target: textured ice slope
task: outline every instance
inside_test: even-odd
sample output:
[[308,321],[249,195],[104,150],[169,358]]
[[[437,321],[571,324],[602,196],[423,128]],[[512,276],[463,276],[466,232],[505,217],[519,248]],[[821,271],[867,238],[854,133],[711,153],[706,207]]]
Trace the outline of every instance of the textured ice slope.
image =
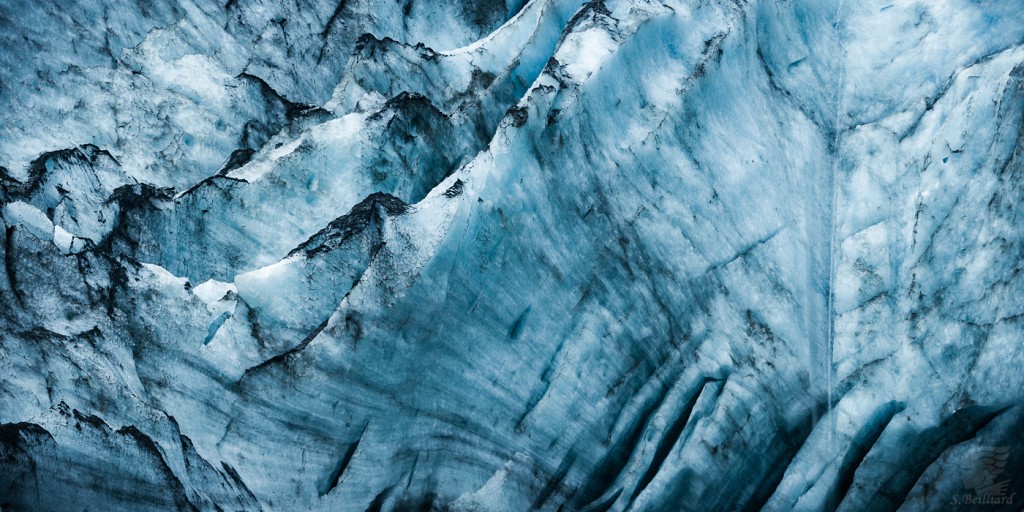
[[981,448],[1004,447],[1005,467],[985,472],[1009,494],[1024,487],[1024,324],[1024,142],[1024,21],[1021,2],[599,1],[262,3],[236,0],[217,4],[3,3],[0,156],[4,229],[0,347],[0,504],[21,509],[505,510],[936,510],[978,492],[967,478]]

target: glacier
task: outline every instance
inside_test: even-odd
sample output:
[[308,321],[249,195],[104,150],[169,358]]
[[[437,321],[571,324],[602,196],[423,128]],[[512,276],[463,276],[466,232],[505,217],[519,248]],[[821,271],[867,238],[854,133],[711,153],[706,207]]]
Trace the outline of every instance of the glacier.
[[749,510],[1020,510],[1024,494],[1024,3],[1019,0],[514,0],[168,1],[76,0],[61,3],[0,1],[0,215],[5,233],[0,258],[0,510],[678,511]]

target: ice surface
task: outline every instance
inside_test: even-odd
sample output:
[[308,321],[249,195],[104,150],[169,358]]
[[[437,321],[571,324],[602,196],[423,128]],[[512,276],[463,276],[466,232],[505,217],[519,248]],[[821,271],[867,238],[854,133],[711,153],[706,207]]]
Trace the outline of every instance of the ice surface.
[[[1024,26],[1018,2],[766,2],[621,0],[257,2],[75,2],[63,4],[0,2],[0,177],[4,241],[0,248],[0,509],[169,510],[940,510],[965,497],[1009,497],[1024,486],[1023,274]],[[1004,486],[980,490],[963,477],[993,448],[1009,461],[989,477]]]

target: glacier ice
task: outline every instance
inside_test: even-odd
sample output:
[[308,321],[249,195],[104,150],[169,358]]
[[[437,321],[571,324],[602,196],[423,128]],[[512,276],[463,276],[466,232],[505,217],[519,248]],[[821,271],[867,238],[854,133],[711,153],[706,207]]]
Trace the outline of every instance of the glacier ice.
[[938,510],[982,503],[993,510],[1018,510],[1024,495],[1024,275],[1024,20],[1020,1],[564,0],[261,2],[75,0],[61,4],[0,1],[0,197],[4,239],[0,251],[0,510],[203,510]]

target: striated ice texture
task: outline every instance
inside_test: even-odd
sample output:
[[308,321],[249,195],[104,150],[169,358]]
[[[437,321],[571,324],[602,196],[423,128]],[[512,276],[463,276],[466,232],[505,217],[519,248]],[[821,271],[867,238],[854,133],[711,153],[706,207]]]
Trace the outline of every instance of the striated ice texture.
[[1022,1],[578,0],[107,1],[29,2],[2,0],[0,4],[0,261],[0,508],[6,510],[423,510],[488,511],[943,510],[985,501],[984,510],[1018,510],[1024,498],[1024,7]]

